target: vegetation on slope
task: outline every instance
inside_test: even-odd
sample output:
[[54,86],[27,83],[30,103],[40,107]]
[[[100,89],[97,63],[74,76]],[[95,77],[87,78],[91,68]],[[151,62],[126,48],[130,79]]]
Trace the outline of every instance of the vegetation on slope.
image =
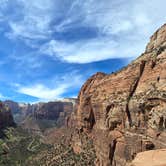
[[3,166],[15,166],[19,165],[22,166],[26,166],[26,162],[27,163],[35,156],[41,151],[45,150],[50,148],[50,145],[47,145],[42,143],[40,138],[36,136],[35,137],[29,134],[20,128],[19,127],[17,128],[9,128],[5,130],[5,135],[7,136],[3,139],[0,139],[0,165]]

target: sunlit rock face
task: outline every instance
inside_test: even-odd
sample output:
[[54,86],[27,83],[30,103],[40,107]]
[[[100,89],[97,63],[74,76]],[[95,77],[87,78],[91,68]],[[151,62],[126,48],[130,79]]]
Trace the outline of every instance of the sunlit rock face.
[[[93,140],[95,146],[97,158],[96,161],[96,165],[101,166],[123,166],[134,159],[137,153],[153,149],[166,148],[166,24],[154,33],[149,42],[144,53],[129,65],[116,73],[111,74],[97,73],[87,80],[85,84],[83,85],[78,98],[78,107],[75,115],[77,123],[78,136],[82,132],[87,133]],[[79,137],[75,136],[76,140],[75,141],[79,143]],[[77,145],[76,149],[82,148],[76,144],[72,145]]]
[[129,166],[146,166],[144,165],[149,166],[165,166],[166,164],[166,149],[159,149],[157,150],[152,150],[138,153],[136,157]]

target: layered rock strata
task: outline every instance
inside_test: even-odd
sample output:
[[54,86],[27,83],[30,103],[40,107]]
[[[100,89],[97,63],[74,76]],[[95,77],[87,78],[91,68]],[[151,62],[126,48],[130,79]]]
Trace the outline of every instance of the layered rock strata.
[[129,65],[118,72],[111,74],[97,73],[87,80],[85,84],[82,87],[78,97],[78,107],[75,115],[77,123],[77,132],[73,139],[75,139],[75,144],[73,144],[73,148],[81,151],[81,145],[79,142],[79,134],[83,132],[87,133],[93,139],[97,157],[96,161],[96,165],[101,166],[123,166],[134,159],[137,153],[149,150],[164,148],[166,148],[166,24],[154,33],[149,42],[144,53]]

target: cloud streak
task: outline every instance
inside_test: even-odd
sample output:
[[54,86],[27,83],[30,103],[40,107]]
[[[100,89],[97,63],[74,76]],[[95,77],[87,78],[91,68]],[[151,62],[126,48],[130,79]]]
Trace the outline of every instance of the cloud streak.
[[[164,4],[166,4],[164,0],[158,0],[160,1],[152,0],[150,3],[144,0],[134,1],[128,0],[130,1],[120,0],[116,1],[104,0],[96,3],[96,0],[76,0],[68,2],[57,0],[53,1],[49,0],[45,1],[39,0],[34,1],[32,0],[27,1],[23,0],[14,0],[19,6],[21,18],[17,19],[12,17],[8,17],[8,24],[11,30],[11,31],[7,33],[8,37],[13,38],[20,38],[31,46],[35,44],[30,44],[32,39],[37,41],[44,40],[41,44],[37,46],[39,51],[37,52],[38,54],[43,53],[47,54],[52,57],[69,63],[87,63],[109,59],[114,58],[125,58],[138,56],[142,52],[144,47],[153,31],[165,22],[165,13]],[[79,28],[93,28],[98,30],[97,35],[92,39],[83,40],[78,38],[77,41],[71,42],[66,41],[65,37],[61,40],[56,39],[56,34],[64,33],[69,34],[74,28],[78,29],[75,33],[79,33],[79,29]],[[3,1],[4,4],[10,5],[10,1]],[[28,38],[30,41],[26,42]],[[130,49],[132,51],[125,51]]]
[[[33,101],[37,98],[40,100],[54,100],[52,99],[76,95],[84,80],[96,71],[111,72],[118,69],[128,61],[140,55],[144,50],[146,44],[154,31],[166,22],[165,12],[166,0],[151,0],[150,2],[146,0],[139,0],[135,1],[131,0],[99,0],[19,0],[0,0],[0,52],[1,60],[0,64],[1,84],[0,88],[1,92],[7,96],[16,96],[17,100]],[[7,85],[12,82],[18,86]],[[80,76],[83,72],[84,76]]]
[[[47,86],[41,83],[37,83],[30,85],[26,86],[18,84],[16,86],[17,92],[20,93],[34,97],[38,98],[38,101],[48,101],[52,100],[59,99],[63,98],[63,95],[68,92],[73,88],[79,88],[83,82],[84,80],[82,76],[81,75],[77,75],[74,73],[70,73],[67,75],[65,75],[60,78],[56,78],[51,81],[50,85],[48,85]],[[51,85],[52,83],[53,85],[52,87]]]
[[53,5],[51,0],[44,1],[38,0],[33,1],[31,0],[28,1],[24,0],[18,0],[15,2],[19,4],[20,16],[19,14],[20,18],[16,20],[14,19],[9,18],[8,22],[11,29],[11,30],[8,34],[9,37],[13,37],[25,39],[33,39],[31,40],[37,39],[39,40],[49,38],[47,37],[51,34],[51,30],[49,26],[50,22],[51,22],[52,16]]
[[68,86],[64,85],[59,86],[56,88],[55,89],[49,88],[41,84],[37,84],[35,85],[34,85],[26,87],[20,87],[18,90],[19,93],[21,93],[35,97],[39,98],[39,100],[54,100],[62,97],[60,96],[66,91],[67,87]]
[[127,44],[121,45],[117,42],[113,40],[111,40],[107,38],[99,38],[101,39],[96,39],[85,41],[79,41],[71,44],[69,43],[64,42],[60,42],[53,40],[52,40],[48,43],[44,45],[40,48],[40,53],[45,54],[57,59],[57,58],[68,63],[79,63],[81,64],[110,59],[119,58],[130,58],[137,55],[134,53],[140,51],[138,46],[134,45],[135,47],[132,49],[127,49]]

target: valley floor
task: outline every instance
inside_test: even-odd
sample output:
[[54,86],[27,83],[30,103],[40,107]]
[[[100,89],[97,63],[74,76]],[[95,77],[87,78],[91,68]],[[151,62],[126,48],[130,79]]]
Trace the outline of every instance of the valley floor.
[[[4,134],[5,132],[5,137],[0,139],[0,166],[30,166],[28,165],[35,166],[83,166],[88,165],[93,166],[94,164],[95,157],[95,153],[93,145],[91,141],[84,136],[86,142],[83,149],[82,153],[78,154],[75,154],[72,148],[70,143],[71,133],[68,129],[62,128],[64,129],[50,129],[52,134],[53,133],[54,133],[55,141],[53,142],[49,141],[53,135],[49,136],[49,132],[47,132],[48,135],[44,137],[44,134],[40,136],[36,134],[29,133],[20,127],[16,127],[18,128],[9,128],[5,129]],[[55,130],[54,132],[52,131]]]

